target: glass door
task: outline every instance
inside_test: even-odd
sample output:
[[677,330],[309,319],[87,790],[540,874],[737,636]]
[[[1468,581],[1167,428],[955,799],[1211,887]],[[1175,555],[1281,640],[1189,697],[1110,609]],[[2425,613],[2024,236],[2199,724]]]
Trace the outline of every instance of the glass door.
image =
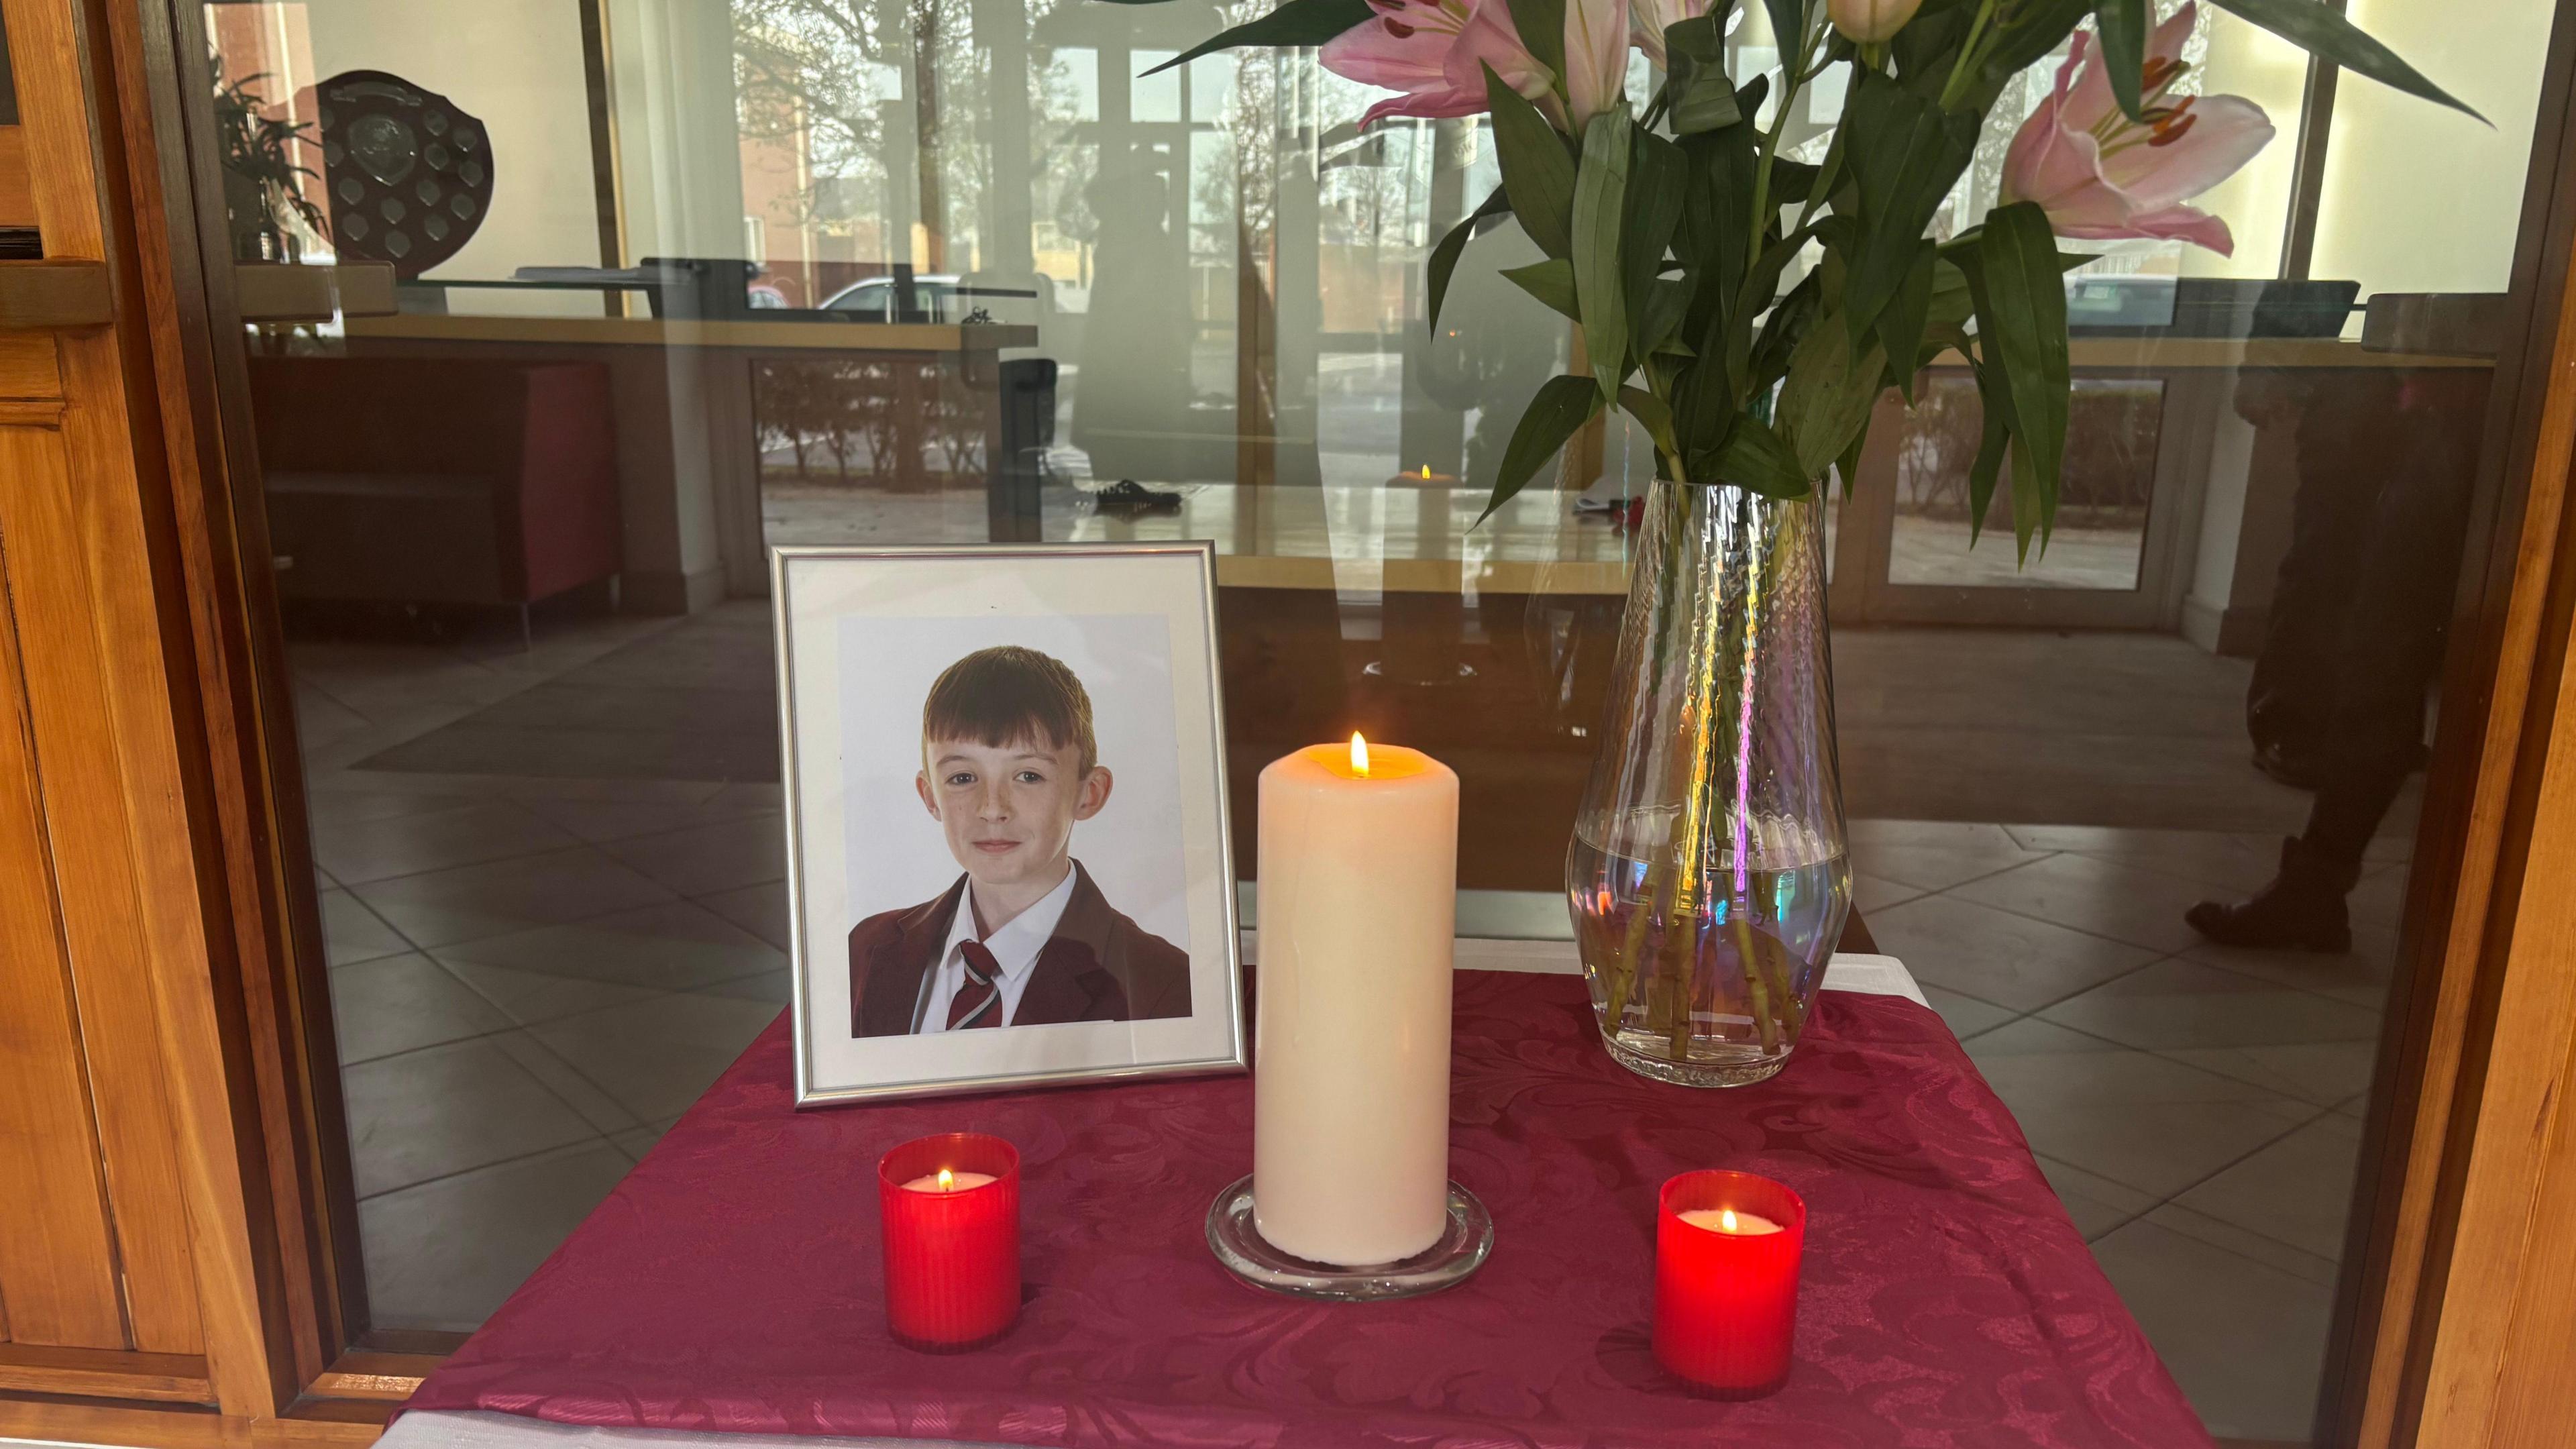
[[[1541,254],[1509,224],[1469,245],[1436,333],[1423,320],[1429,252],[1498,178],[1483,119],[1361,121],[1378,92],[1330,73],[1312,50],[1223,52],[1160,68],[1245,7],[1049,0],[218,0],[183,25],[190,126],[226,158],[219,196],[240,319],[226,368],[290,694],[269,724],[301,775],[328,983],[369,1325],[449,1342],[486,1318],[784,1006],[789,980],[776,681],[764,552],[776,544],[1214,540],[1238,866],[1255,879],[1253,780],[1271,758],[1357,729],[1446,758],[1462,776],[1461,922],[1523,963],[1566,969],[1563,856],[1608,687],[1651,448],[1621,426],[1579,432],[1540,485],[1478,522],[1515,420],[1576,339],[1502,275]],[[2217,8],[2157,7],[2182,33],[2177,94],[2242,94],[2270,114],[2272,144],[2197,203],[2228,221],[2230,249],[2120,240],[2069,278],[2078,379],[2067,491],[2052,538],[2021,557],[2006,512],[1972,520],[1965,474],[1981,433],[1972,391],[1936,366],[1912,403],[1884,402],[1851,495],[1832,506],[1839,741],[1862,912],[2013,1110],[2071,1215],[2215,1433],[2304,1441],[2319,1398],[2392,991],[2439,933],[2416,824],[2461,805],[2466,778],[2420,773],[2461,559],[2484,554],[2506,499],[2496,360],[2541,300],[2525,191],[2557,16],[2548,0],[2459,8],[2354,0],[2348,11],[2494,124],[2314,73],[2301,53]],[[1998,194],[2003,127],[1935,224],[1968,226]],[[1736,16],[1728,64],[1745,81],[1779,66],[1763,6]],[[1819,162],[1838,96],[1786,119],[1783,154]],[[2278,898],[2328,924],[2283,935],[2230,912]],[[2016,121],[2050,96],[2064,53],[2013,82]],[[2480,727],[2455,699],[2438,728]]]

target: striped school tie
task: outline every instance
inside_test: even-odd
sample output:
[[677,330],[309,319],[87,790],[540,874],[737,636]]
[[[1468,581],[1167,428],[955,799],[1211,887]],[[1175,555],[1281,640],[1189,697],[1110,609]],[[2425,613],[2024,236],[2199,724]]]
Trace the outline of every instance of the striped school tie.
[[995,957],[981,941],[966,940],[960,946],[965,968],[965,979],[953,997],[946,1025],[947,1031],[999,1026],[1002,1013],[999,988],[1000,968]]

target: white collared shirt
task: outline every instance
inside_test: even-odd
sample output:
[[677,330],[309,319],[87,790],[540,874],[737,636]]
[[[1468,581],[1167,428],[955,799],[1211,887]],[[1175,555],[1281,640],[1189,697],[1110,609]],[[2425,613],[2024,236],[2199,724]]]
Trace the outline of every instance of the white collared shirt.
[[[1073,893],[1078,873],[1069,865],[1064,879],[1051,892],[982,940],[1000,967],[1000,1026],[1011,1022],[1041,952],[1053,936]],[[915,1034],[944,1033],[952,1000],[966,982],[962,943],[976,938],[970,883],[959,895],[943,955],[936,971],[927,978],[924,995],[916,1013]]]

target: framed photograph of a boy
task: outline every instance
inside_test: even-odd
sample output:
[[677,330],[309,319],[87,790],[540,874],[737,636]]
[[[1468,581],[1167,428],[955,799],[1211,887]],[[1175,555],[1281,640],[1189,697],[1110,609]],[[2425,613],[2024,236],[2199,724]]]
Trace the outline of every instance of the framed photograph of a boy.
[[774,549],[772,563],[784,741],[798,1105],[1172,1073],[1235,1071],[1246,1065],[1217,664],[1212,544],[1152,544]]

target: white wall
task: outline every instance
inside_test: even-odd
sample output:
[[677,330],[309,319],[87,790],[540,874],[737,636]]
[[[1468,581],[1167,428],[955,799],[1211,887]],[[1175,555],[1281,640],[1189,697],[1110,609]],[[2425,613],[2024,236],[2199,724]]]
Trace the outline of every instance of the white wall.
[[2365,296],[2382,291],[2502,291],[2506,284],[2515,243],[2551,13],[2549,0],[2352,0],[2351,17],[2435,81],[2486,115],[2494,127],[2348,74],[2340,78],[2312,272],[2318,278],[2358,278]]
[[[315,80],[355,69],[383,70],[444,96],[483,121],[492,142],[494,197],[483,224],[455,258],[428,274],[434,279],[503,279],[521,265],[597,265],[601,259],[578,9],[570,0],[443,0],[431,6],[400,0],[307,0],[306,14]],[[574,311],[596,316],[599,304],[590,296],[519,296],[484,291],[455,297],[458,311]]]

